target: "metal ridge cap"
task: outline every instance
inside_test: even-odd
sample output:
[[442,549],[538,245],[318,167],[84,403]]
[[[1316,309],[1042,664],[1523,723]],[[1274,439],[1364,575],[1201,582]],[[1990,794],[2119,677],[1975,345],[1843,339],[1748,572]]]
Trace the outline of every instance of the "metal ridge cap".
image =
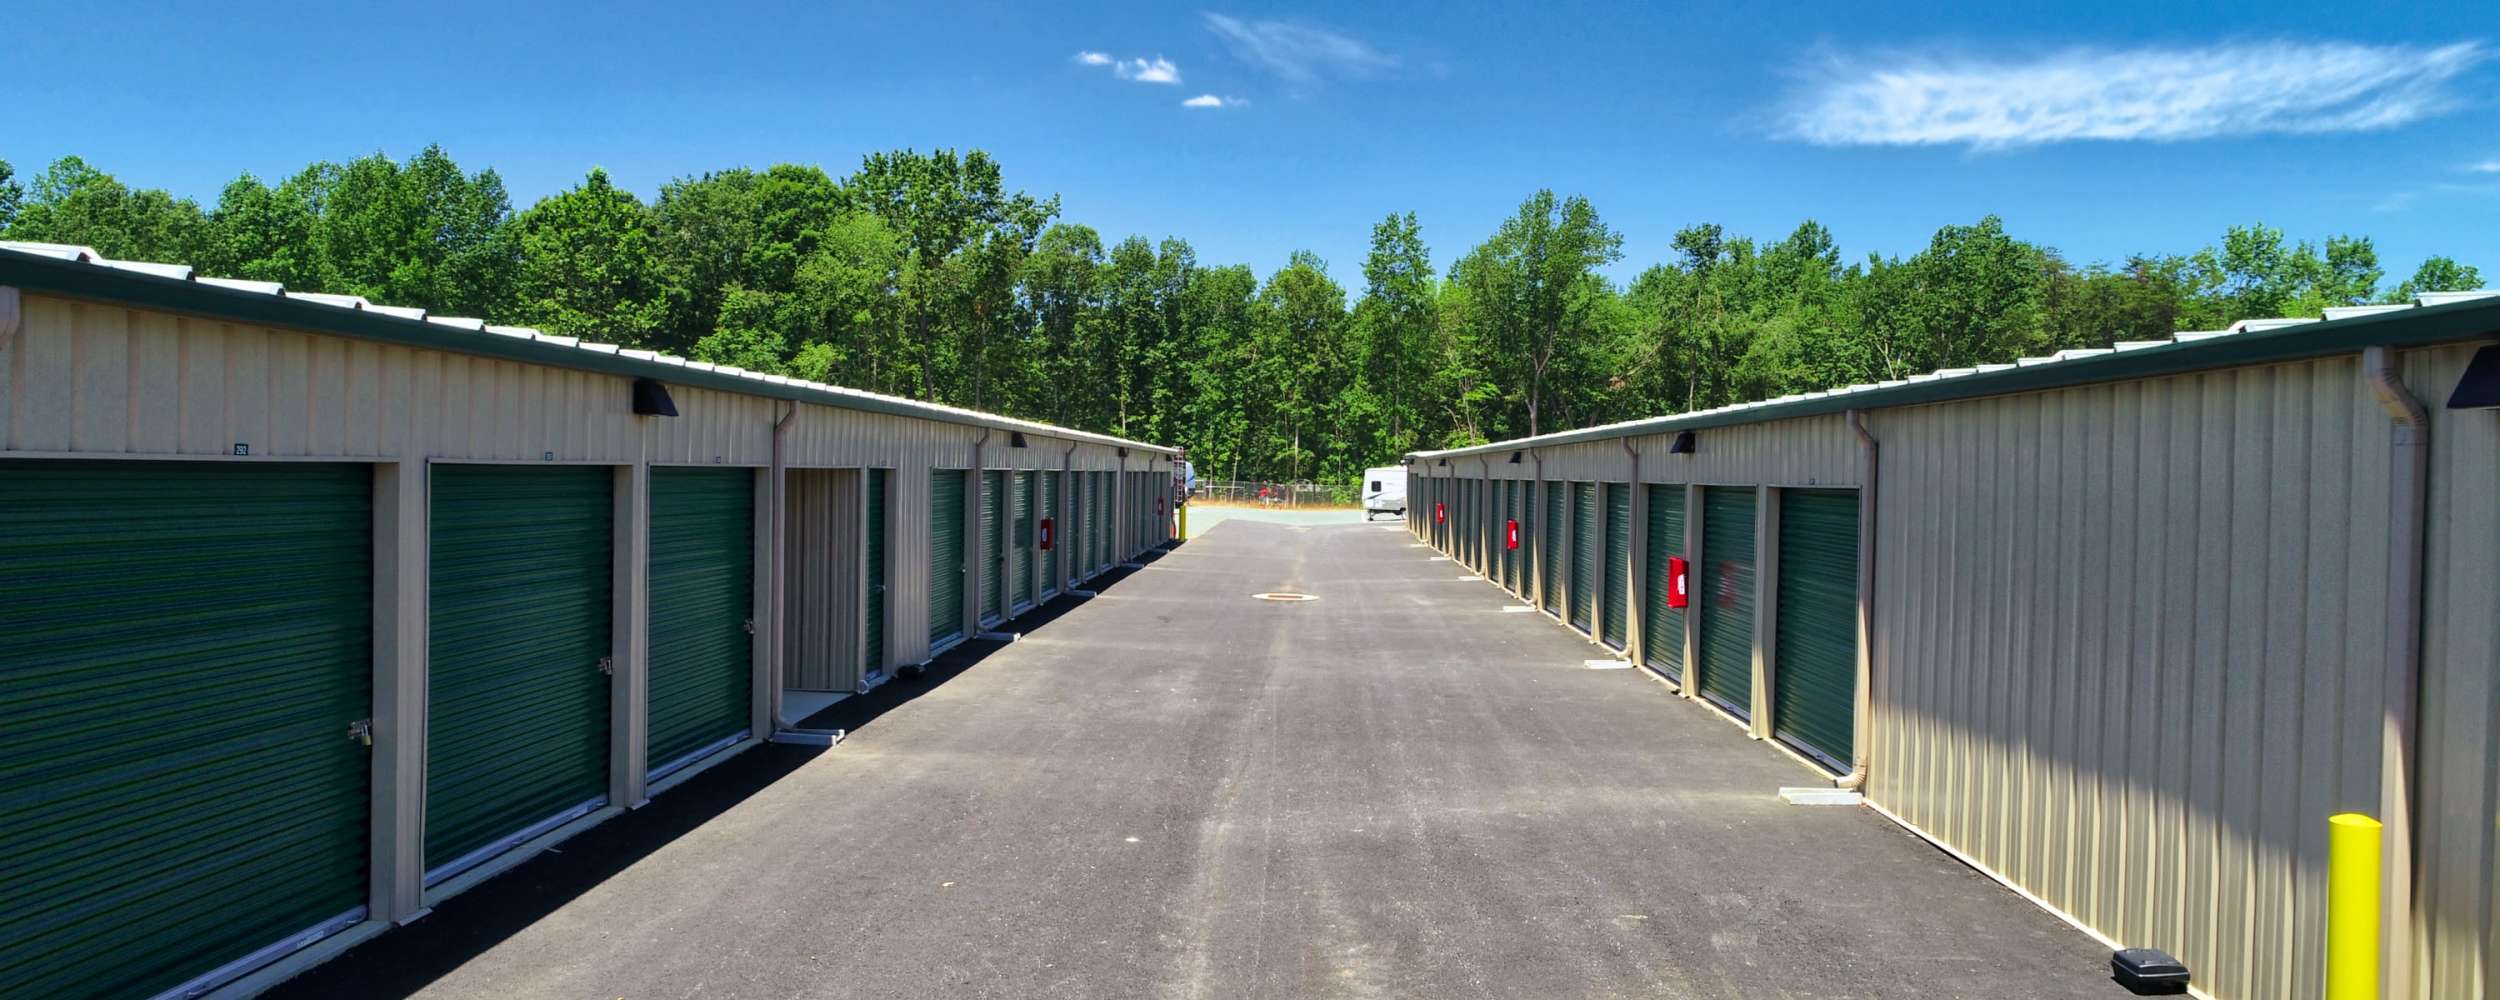
[[377,309],[340,308],[291,293],[275,294],[208,281],[188,280],[0,245],[0,283],[42,293],[307,331],[322,334],[623,376],[649,376],[687,386],[761,397],[787,399],[950,424],[1032,432],[1069,440],[1145,450],[1171,457],[1179,448],[993,414],[853,390],[823,391],[786,377],[728,373],[627,357],[615,347],[540,337],[523,338],[487,332],[483,320],[436,316],[415,318]]

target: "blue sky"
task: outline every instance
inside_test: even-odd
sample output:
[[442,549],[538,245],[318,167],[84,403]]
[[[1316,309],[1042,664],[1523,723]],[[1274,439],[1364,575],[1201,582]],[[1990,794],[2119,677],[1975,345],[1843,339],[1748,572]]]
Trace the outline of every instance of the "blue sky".
[[604,3],[527,9],[453,2],[332,10],[329,5],[120,4],[14,0],[0,51],[0,154],[26,174],[73,152],[133,183],[207,200],[238,171],[280,177],[311,161],[442,145],[465,166],[497,169],[521,207],[600,166],[646,198],[670,178],[728,166],[812,162],[840,175],[873,149],[943,146],[991,150],[1015,187],[1063,196],[1065,216],[1117,237],[1183,235],[1208,263],[1249,262],[1264,275],[1298,247],[1319,251],[1340,281],[1355,286],[1370,225],[1389,211],[1417,211],[1439,267],[1481,239],[1537,187],[1586,195],[1627,241],[1618,279],[1666,256],[1675,229],[1706,220],[1767,240],[1812,217],[1832,227],[1846,256],[1913,253],[1938,226],[2000,213],[2015,233],[2085,261],[2207,245],[2229,224],[2262,221],[2313,241],[2344,231],[2374,237],[2392,281],[2435,252],[2500,272],[2500,10],[2485,4],[2100,3],[2044,12],[2019,3],[1548,7],[1534,14],[1512,5],[1099,6]]

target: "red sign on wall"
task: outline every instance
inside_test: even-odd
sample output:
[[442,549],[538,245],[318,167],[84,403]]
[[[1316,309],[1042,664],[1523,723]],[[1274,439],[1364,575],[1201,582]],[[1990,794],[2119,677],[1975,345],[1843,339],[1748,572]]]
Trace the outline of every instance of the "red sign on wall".
[[1519,548],[1519,527],[1516,519],[1508,519],[1506,523],[1506,549],[1515,550]]
[[1039,520],[1039,548],[1046,551],[1053,549],[1055,530],[1055,519],[1046,517]]
[[1689,606],[1688,573],[1688,563],[1683,557],[1670,557],[1668,561],[1669,584],[1668,589],[1668,606],[1672,608],[1683,608]]
[[1434,509],[1434,517],[1436,523],[1446,523],[1446,512],[1443,502],[1436,502]]

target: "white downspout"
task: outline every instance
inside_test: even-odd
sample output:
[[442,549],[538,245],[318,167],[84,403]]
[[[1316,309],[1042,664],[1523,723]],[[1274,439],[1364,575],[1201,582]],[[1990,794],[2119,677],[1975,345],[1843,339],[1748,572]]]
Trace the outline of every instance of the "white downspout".
[[1835,781],[1837,789],[1860,790],[1866,781],[1870,767],[1873,728],[1872,711],[1873,672],[1871,638],[1876,558],[1876,515],[1880,445],[1865,425],[1862,410],[1848,409],[1845,415],[1846,424],[1860,440],[1861,471],[1858,546],[1857,613],[1853,743],[1855,760],[1851,772]]
[[2387,626],[2382,694],[2381,780],[2379,818],[2383,825],[2382,888],[2382,996],[2410,996],[2413,877],[2413,761],[2417,738],[2421,655],[2422,603],[2429,431],[2425,409],[2400,380],[2393,351],[2383,345],[2365,348],[2361,362],[2365,382],[2394,424],[2392,437]]

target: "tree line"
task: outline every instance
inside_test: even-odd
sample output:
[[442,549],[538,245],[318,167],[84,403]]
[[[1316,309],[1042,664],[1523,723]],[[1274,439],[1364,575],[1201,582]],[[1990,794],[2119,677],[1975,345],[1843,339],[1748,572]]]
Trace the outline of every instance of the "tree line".
[[1623,259],[1623,241],[1587,199],[1537,191],[1490,235],[1438,272],[1414,213],[1391,214],[1375,225],[1353,294],[1309,251],[1262,278],[1245,265],[1202,263],[1186,239],[1105,236],[1061,217],[1058,199],[1009,190],[998,164],[982,151],[884,152],[839,179],[812,165],[731,169],[671,180],[647,203],[594,168],[579,185],[517,211],[494,170],[465,171],[438,147],[399,162],[383,155],[313,164],[275,184],[240,175],[209,206],[125,183],[73,156],[21,181],[0,161],[0,239],[85,244],[112,258],[192,263],[199,271],[369,299],[1187,447],[1203,476],[1347,480],[1406,451],[1496,440],[2227,325],[2232,322],[2481,286],[2477,269],[2437,255],[2391,285],[2368,238],[2337,234],[2316,245],[2262,225],[2232,227],[2212,247],[2077,265],[2050,247],[2013,237],[1996,216],[1943,227],[1915,254],[1844,259],[1832,232],[1812,220],[1769,242],[1701,223],[1676,232],[1666,258],[1619,286],[1603,270]]

